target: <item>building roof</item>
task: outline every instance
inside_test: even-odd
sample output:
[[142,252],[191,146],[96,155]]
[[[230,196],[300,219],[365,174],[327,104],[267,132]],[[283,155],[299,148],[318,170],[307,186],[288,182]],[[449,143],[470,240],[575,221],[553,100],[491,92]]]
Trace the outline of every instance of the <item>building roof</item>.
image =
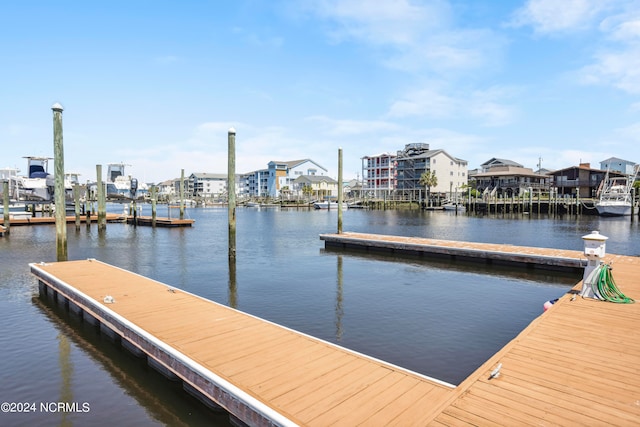
[[497,158],[492,158],[480,165],[484,168],[490,167],[499,166],[509,166],[522,167],[524,166],[512,160]]
[[304,181],[312,183],[321,183],[319,182],[336,183],[337,185],[337,181],[330,177],[322,175],[301,175],[294,180],[294,182]]
[[286,165],[288,169],[291,169],[301,165],[307,162],[310,162],[317,166],[326,172],[327,172],[327,169],[312,160],[307,158],[307,159],[296,160],[284,161],[270,161],[269,164],[275,164]]
[[369,155],[361,157],[361,159],[375,158],[382,157],[397,157],[397,153],[385,152],[383,153],[381,153],[373,155]]
[[636,163],[634,162],[622,159],[616,157],[612,157],[601,161],[600,163],[611,163],[615,162],[616,163],[620,163],[633,165]]
[[211,173],[201,172],[203,173],[192,173],[190,176],[194,177],[198,179],[222,179],[226,180],[227,178],[227,174]]
[[452,156],[443,149],[437,149],[433,150],[420,151],[419,154],[412,155],[405,152],[399,151],[397,156],[397,160],[411,159],[430,158],[434,157],[439,154],[443,154],[451,159],[457,161],[455,162],[460,162],[467,163],[467,161],[456,157]]
[[473,176],[475,178],[489,177],[504,176],[518,176],[535,177],[539,178],[541,177],[545,177],[546,175],[533,172],[533,170],[529,168],[520,167],[516,166],[494,166],[489,171],[485,172],[478,173]]

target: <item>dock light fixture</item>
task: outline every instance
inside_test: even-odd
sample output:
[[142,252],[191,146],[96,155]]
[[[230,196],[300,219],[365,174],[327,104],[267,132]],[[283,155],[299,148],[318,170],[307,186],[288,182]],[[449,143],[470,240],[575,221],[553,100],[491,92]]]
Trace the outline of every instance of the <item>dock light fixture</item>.
[[601,235],[598,231],[594,231],[590,234],[582,237],[584,244],[584,254],[587,259],[587,264],[584,271],[583,278],[582,289],[580,293],[581,297],[594,298],[598,299],[589,283],[589,279],[594,270],[598,268],[606,254],[606,241],[608,237]]

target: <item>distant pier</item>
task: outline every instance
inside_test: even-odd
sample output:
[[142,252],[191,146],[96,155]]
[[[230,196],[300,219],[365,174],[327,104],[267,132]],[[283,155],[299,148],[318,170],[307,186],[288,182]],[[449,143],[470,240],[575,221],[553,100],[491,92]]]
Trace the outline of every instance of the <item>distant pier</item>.
[[[10,225],[13,226],[40,225],[46,225],[55,224],[56,218],[52,216],[22,216],[22,217],[10,219]],[[124,222],[126,218],[124,215],[116,214],[107,214],[106,216],[107,222]],[[87,215],[80,215],[80,220],[82,223],[91,222],[97,222],[99,216],[95,215],[90,215],[88,218]],[[69,216],[66,216],[66,223],[74,223],[77,218],[73,215]]]

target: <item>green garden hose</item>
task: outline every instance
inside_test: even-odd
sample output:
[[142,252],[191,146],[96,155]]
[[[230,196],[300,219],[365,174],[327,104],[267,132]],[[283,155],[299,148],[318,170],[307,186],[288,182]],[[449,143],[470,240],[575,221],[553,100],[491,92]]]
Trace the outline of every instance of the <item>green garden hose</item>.
[[592,280],[590,282],[592,289],[599,298],[606,301],[617,303],[623,303],[627,304],[636,302],[634,300],[624,295],[616,286],[615,281],[611,272],[612,268],[609,264],[601,264],[596,270],[592,276]]

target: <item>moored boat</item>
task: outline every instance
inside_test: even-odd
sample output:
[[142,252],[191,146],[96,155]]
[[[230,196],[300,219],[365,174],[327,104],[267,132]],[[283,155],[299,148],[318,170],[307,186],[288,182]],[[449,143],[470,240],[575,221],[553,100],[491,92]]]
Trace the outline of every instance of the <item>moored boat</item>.
[[632,205],[634,202],[632,198],[632,189],[638,172],[637,167],[635,174],[624,176],[614,177],[610,177],[608,170],[603,182],[603,186],[600,192],[599,198],[595,205],[600,216],[629,216],[632,212]]
[[[313,203],[313,207],[316,209],[333,210],[337,210],[339,205],[338,202],[334,201],[328,202],[330,201],[318,201]],[[347,205],[348,204],[344,203],[342,205],[342,210],[347,209]]]

